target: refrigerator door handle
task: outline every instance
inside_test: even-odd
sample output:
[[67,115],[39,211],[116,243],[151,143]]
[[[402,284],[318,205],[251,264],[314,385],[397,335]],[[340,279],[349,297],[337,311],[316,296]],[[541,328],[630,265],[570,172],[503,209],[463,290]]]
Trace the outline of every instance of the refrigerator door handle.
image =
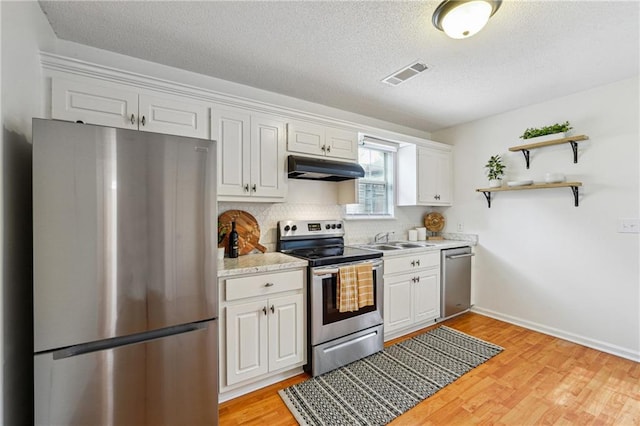
[[75,345],[53,351],[53,359],[57,360],[72,357],[89,353],[143,342],[189,332],[205,329],[214,318],[213,319],[192,323],[186,324],[140,333],[92,342]]

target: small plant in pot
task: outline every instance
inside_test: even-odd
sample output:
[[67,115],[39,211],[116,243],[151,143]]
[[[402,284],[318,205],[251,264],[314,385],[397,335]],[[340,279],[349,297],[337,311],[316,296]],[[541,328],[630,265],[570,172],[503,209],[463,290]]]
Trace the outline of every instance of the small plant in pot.
[[502,182],[501,178],[504,176],[506,167],[503,163],[500,155],[492,155],[485,166],[487,170],[487,175],[489,179],[489,187],[494,188],[502,186]]

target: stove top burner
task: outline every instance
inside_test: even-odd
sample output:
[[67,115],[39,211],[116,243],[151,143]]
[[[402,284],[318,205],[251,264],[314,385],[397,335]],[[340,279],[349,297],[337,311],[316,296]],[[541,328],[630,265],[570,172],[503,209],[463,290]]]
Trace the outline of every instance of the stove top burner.
[[382,253],[348,246],[331,246],[329,247],[303,248],[286,251],[286,254],[305,259],[309,261],[310,266],[323,266],[335,264],[345,263],[382,257]]
[[344,246],[344,224],[341,220],[293,221],[278,221],[278,235],[277,250],[309,261],[309,266],[322,266],[346,263],[382,257],[382,253],[348,246]]

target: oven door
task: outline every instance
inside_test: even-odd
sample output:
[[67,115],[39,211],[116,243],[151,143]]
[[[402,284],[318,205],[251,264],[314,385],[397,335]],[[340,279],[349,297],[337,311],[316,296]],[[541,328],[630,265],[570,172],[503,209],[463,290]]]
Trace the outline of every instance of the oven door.
[[[310,268],[310,299],[311,345],[316,345],[366,329],[383,323],[383,263],[381,259],[376,259],[336,265]],[[374,305],[362,307],[358,311],[341,313],[338,309],[337,298],[339,267],[349,265],[364,263],[372,263],[374,290]]]

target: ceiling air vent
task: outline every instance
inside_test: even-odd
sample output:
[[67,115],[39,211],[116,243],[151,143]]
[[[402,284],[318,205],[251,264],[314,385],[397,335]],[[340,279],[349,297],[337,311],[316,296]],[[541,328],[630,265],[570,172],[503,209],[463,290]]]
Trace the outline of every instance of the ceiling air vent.
[[425,63],[421,62],[416,62],[401,69],[389,76],[383,79],[382,82],[390,85],[395,86],[407,81],[421,73],[429,69],[429,68]]

